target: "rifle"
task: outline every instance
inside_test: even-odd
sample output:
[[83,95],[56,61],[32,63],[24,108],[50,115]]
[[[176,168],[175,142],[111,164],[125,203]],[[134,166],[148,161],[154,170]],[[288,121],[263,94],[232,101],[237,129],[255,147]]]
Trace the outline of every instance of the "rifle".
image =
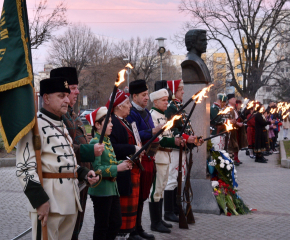
[[[182,178],[182,154],[183,148],[180,144],[179,155],[179,161],[178,180],[178,188],[177,199],[177,203],[179,207],[179,228],[188,229],[188,222],[192,222],[192,217],[194,220],[193,213],[192,216],[191,216],[190,212],[189,215],[187,213],[188,219],[187,221],[186,218],[185,214],[183,210],[183,207],[181,203],[181,198]],[[180,135],[181,137],[185,130],[191,116],[196,106],[197,103],[197,99],[192,107],[190,112],[186,120],[180,133]],[[188,180],[189,184],[186,185],[190,186],[190,171],[188,172],[187,173],[187,177],[189,174]],[[187,201],[187,206],[191,211],[191,207],[190,202]],[[188,198],[189,200],[189,196],[188,194]]]
[[188,226],[185,214],[183,210],[181,198],[182,179],[182,156],[183,148],[180,144],[179,153],[179,160],[178,177],[178,182],[177,197],[176,201],[179,208],[179,228],[184,229],[188,229]]
[[187,223],[190,224],[194,224],[195,222],[195,220],[192,209],[191,204],[193,193],[191,186],[190,180],[190,176],[191,170],[193,164],[192,153],[194,146],[193,144],[187,144],[188,147],[190,151],[189,160],[190,161],[186,161],[187,167],[187,171],[184,189],[183,192],[183,198],[185,199],[186,205],[186,213]]

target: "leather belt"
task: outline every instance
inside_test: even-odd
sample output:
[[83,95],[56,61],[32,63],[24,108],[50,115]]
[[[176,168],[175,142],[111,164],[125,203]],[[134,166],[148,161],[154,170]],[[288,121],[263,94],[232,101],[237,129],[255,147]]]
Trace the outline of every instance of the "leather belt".
[[161,151],[168,152],[172,152],[172,149],[165,148],[161,147],[159,147],[158,150]]
[[107,180],[113,182],[115,182],[117,178],[115,177],[102,177],[102,180]]
[[43,178],[53,178],[51,179],[55,178],[53,179],[64,178],[77,178],[78,176],[77,172],[73,173],[53,173],[43,172],[42,175],[43,173]]

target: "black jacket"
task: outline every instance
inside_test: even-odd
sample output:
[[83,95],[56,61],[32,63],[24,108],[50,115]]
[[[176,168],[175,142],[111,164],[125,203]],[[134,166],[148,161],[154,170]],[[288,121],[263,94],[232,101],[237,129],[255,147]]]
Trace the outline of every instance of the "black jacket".
[[[121,124],[120,120],[116,117],[114,113],[112,113],[111,116],[113,126],[111,135],[110,136],[110,140],[112,144],[116,157],[117,160],[124,160],[128,159],[126,157],[135,153],[135,145],[129,144],[128,143],[129,139],[128,138],[128,134],[126,128]],[[118,188],[120,196],[128,196],[132,194],[131,172],[129,169],[128,171],[118,172],[117,179]]]

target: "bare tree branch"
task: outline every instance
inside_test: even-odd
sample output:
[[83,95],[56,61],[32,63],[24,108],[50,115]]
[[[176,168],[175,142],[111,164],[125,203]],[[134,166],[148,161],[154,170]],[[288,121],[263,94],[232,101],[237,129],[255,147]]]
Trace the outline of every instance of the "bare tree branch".
[[66,5],[64,1],[58,3],[52,12],[48,14],[45,13],[47,9],[47,0],[40,0],[36,6],[36,10],[33,18],[29,25],[30,29],[31,48],[36,49],[44,43],[49,41],[52,37],[52,33],[62,27],[67,25],[66,13],[67,9]]

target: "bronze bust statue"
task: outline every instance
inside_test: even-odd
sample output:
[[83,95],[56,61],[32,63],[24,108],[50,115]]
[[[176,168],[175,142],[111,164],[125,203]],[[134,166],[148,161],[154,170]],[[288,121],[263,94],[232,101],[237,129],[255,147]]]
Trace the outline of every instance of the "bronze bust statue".
[[197,29],[193,29],[188,31],[185,36],[185,44],[187,48],[188,52],[185,60],[181,63],[182,71],[182,78],[185,83],[207,83],[211,82],[211,79],[209,71],[205,63],[201,58],[202,53],[206,52],[207,45],[206,30]]

